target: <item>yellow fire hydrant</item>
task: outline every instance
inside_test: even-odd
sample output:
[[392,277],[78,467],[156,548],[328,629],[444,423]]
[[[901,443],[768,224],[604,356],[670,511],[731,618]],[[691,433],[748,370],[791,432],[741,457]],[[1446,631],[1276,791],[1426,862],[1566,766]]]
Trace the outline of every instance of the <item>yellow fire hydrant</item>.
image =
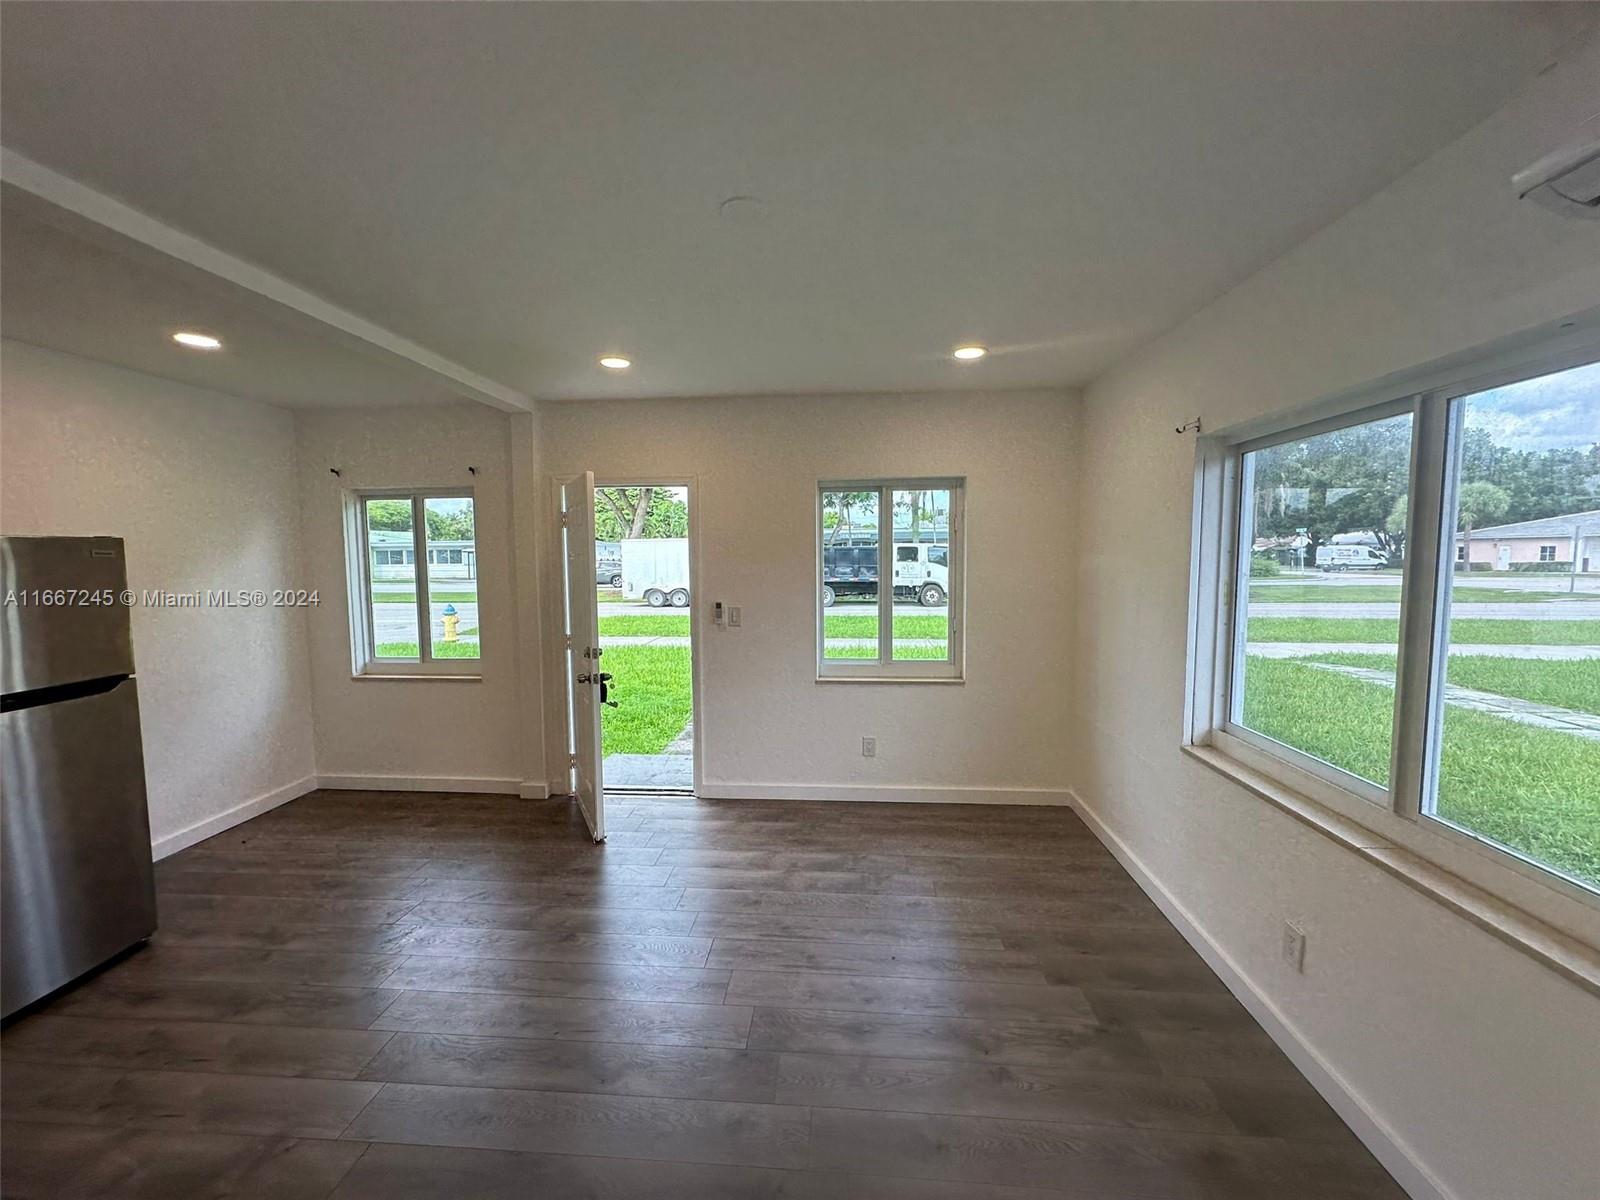
[[446,643],[458,640],[458,633],[459,617],[453,605],[447,603],[442,611],[443,639]]

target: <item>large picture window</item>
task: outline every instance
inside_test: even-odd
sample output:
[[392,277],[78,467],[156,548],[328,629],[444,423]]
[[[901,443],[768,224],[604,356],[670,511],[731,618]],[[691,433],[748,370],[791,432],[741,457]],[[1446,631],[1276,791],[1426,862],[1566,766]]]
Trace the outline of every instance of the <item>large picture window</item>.
[[1421,806],[1426,815],[1600,890],[1600,576],[1588,569],[1600,566],[1600,364],[1591,364],[1465,395],[1451,401],[1444,536],[1468,552],[1455,570],[1443,572],[1439,587],[1442,678],[1433,679],[1430,766]]
[[818,675],[824,679],[960,679],[962,670],[961,481],[941,479],[823,483],[818,491]]
[[472,495],[384,491],[353,495],[350,506],[352,633],[357,673],[472,672],[481,654],[474,502]]
[[1592,348],[1552,350],[1543,361],[1525,352],[1507,364],[1454,369],[1455,377],[1285,427],[1210,436],[1199,455],[1189,742],[1217,748],[1310,794],[1362,800],[1579,895],[1600,892],[1600,365]]

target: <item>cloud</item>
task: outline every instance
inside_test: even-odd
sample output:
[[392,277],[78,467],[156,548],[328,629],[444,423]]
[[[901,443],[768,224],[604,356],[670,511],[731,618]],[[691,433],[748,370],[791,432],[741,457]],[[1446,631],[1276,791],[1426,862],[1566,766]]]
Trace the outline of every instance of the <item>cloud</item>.
[[1500,387],[1467,397],[1467,427],[1486,430],[1496,444],[1515,450],[1532,451],[1556,448],[1583,448],[1600,442],[1600,362]]

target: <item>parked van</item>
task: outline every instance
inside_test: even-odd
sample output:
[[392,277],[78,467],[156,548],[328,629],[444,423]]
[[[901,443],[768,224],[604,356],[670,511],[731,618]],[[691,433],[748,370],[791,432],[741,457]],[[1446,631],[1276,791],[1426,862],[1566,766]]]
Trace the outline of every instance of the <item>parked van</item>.
[[620,588],[622,584],[622,566],[619,542],[611,541],[596,541],[596,581],[598,585]]
[[[949,546],[941,543],[898,543],[894,546],[893,593],[895,600],[913,600],[925,607],[936,607],[947,603],[949,586]],[[832,606],[839,597],[876,598],[880,580],[878,546],[825,546],[823,558],[823,582],[822,597],[824,606]]]
[[1383,568],[1389,566],[1387,557],[1375,548],[1362,544],[1320,545],[1316,551],[1315,559],[1318,569],[1331,572]]

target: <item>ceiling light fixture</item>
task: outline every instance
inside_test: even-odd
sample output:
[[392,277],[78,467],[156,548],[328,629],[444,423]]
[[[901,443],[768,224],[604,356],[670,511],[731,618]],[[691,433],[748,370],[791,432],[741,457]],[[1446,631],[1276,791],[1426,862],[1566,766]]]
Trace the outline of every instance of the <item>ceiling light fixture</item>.
[[631,366],[631,360],[625,357],[612,355],[600,357],[598,361],[602,367],[612,370],[625,370]]
[[222,348],[222,342],[217,338],[211,335],[192,331],[180,331],[172,334],[172,339],[179,344],[189,348],[205,350],[216,350]]
[[988,352],[985,347],[977,345],[962,345],[953,350],[952,354],[957,360],[968,361],[974,361],[985,357]]

